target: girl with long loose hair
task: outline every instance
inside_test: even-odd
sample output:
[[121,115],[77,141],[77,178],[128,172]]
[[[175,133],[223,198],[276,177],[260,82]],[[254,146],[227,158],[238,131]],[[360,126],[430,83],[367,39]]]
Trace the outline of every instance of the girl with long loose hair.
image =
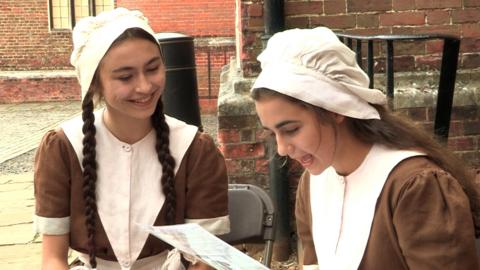
[[355,53],[342,43],[329,28],[320,27],[313,29],[291,29],[274,35],[258,58],[261,63],[262,71],[255,82],[251,92],[261,124],[276,139],[278,154],[298,161],[305,169],[298,186],[295,211],[298,235],[303,247],[303,269],[341,270],[404,269],[479,269],[474,237],[480,234],[480,197],[472,176],[453,154],[410,121],[394,114],[385,107],[386,97],[381,91],[368,88],[369,78],[356,63]]

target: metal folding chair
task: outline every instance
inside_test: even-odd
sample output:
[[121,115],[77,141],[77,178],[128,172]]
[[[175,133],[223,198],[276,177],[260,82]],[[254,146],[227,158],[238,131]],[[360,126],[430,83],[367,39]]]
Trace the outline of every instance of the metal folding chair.
[[274,236],[275,236],[275,211],[273,203],[269,195],[262,188],[249,184],[230,184],[228,193],[229,197],[229,213],[231,225],[231,230],[229,234],[220,236],[220,238],[231,245],[235,245],[245,243],[265,243],[262,262],[265,266],[270,267],[272,257]]
[[480,260],[480,238],[477,238],[476,241],[477,255]]

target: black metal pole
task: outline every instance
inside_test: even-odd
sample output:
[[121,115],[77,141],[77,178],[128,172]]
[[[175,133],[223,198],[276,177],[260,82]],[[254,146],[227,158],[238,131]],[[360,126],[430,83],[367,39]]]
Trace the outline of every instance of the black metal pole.
[[[291,252],[290,241],[291,226],[290,225],[290,215],[288,169],[288,164],[283,164],[276,154],[276,147],[273,143],[268,146],[269,150],[268,152],[270,160],[269,164],[270,186],[270,191],[276,210],[276,234],[274,248],[274,255],[276,260],[284,261],[288,259]],[[265,32],[262,38],[264,48],[268,40],[273,34],[284,30],[284,0],[264,0],[264,18]]]
[[369,84],[369,88],[374,88],[374,63],[373,58],[374,60],[373,47],[373,42],[372,40],[368,40],[367,59],[367,73],[370,81]]
[[436,109],[434,132],[435,134],[442,143],[447,144],[448,138],[450,120],[453,100],[457,66],[460,44],[460,39],[446,38],[444,41],[443,54],[439,84]]
[[264,13],[265,35],[272,35],[276,33],[284,30],[284,0],[265,0],[264,5]]
[[394,98],[394,66],[393,68],[394,55],[393,40],[387,40],[386,71],[385,70],[386,76],[386,89],[388,105],[391,110],[395,109],[394,108],[393,100]]
[[270,160],[269,165],[270,187],[270,193],[276,209],[276,229],[273,253],[276,260],[281,261],[287,260],[289,257],[291,252],[290,237],[291,232],[290,219],[290,204],[288,172],[288,162],[286,162],[286,157],[281,157],[276,154],[276,143],[272,141],[267,144],[268,150],[268,155]]

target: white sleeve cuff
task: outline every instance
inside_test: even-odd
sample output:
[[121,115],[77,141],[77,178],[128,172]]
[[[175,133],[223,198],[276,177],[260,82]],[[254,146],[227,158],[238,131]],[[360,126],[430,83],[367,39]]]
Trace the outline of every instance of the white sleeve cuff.
[[70,217],[56,218],[48,218],[34,215],[33,221],[34,231],[37,233],[51,235],[61,235],[66,234],[70,232]]
[[317,265],[303,265],[303,270],[319,270],[319,266]]
[[229,217],[228,215],[220,217],[205,219],[185,219],[185,223],[196,223],[198,224],[208,231],[213,234],[218,235],[226,234],[230,232],[230,222]]

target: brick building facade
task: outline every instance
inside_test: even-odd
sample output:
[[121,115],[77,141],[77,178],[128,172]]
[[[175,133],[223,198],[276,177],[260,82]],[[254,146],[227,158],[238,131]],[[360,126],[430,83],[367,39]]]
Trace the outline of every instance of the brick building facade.
[[[462,37],[459,71],[480,68],[480,2],[473,0],[428,1],[422,0],[373,0],[362,3],[352,0],[342,0],[298,1],[286,0],[284,5],[286,28],[327,26],[337,31],[359,34],[407,34],[441,32]],[[255,59],[262,48],[261,38],[264,32],[263,17],[263,0],[247,0],[175,1],[171,0],[155,1],[134,1],[116,0],[116,6],[141,9],[150,19],[155,31],[175,31],[195,36],[197,42],[196,57],[200,96],[216,96],[218,92],[219,69],[235,52],[230,40],[236,35],[237,65],[245,78],[254,78],[260,69]],[[78,90],[68,62],[72,33],[68,30],[49,30],[47,1],[31,0],[4,0],[0,5],[0,28],[4,31],[0,38],[0,102],[12,102],[78,98]],[[259,138],[255,116],[248,112],[249,105],[240,102],[241,110],[221,111],[219,117],[219,140],[231,167],[230,174],[232,178],[266,177],[265,147]],[[480,166],[478,150],[480,132],[476,100],[472,98],[474,103],[454,108],[449,145],[463,156],[474,166]],[[401,70],[415,71],[430,66],[434,68],[438,66],[440,44],[433,42],[419,45],[407,45],[396,48],[396,62]],[[417,120],[426,123],[431,122],[431,108],[417,108],[411,109]],[[199,68],[206,65],[210,53],[210,63],[215,67],[209,75],[207,70]],[[31,73],[40,70],[64,70],[64,72],[49,74]],[[13,71],[26,71],[19,74]],[[236,23],[238,32],[234,32]],[[224,104],[228,109],[231,104]]]
[[[285,28],[310,28],[323,25],[340,32],[365,35],[394,34],[443,33],[461,37],[461,44],[459,60],[459,72],[480,68],[480,2],[471,0],[428,1],[420,0],[383,0],[359,1],[349,0],[333,1],[329,0],[313,1],[286,0],[284,7]],[[231,104],[227,102],[223,104],[231,110],[232,114],[226,110],[219,117],[219,137],[223,147],[229,150],[225,153],[232,167],[231,174],[242,179],[265,174],[265,148],[259,138],[253,135],[258,133],[258,125],[253,114],[252,119],[246,120],[237,114],[249,114],[248,110],[237,111],[231,108]],[[263,1],[251,1],[237,0],[241,5],[241,18],[238,18],[241,28],[242,38],[236,41],[240,48],[241,73],[247,80],[253,78],[258,74],[259,66],[256,57],[262,49],[261,38],[265,31],[263,16]],[[479,145],[480,121],[478,117],[478,104],[471,104],[467,106],[455,106],[452,118],[449,145],[474,166],[480,166]],[[435,41],[415,44],[406,44],[395,48],[395,63],[396,71],[416,71],[428,68],[438,68],[442,45]],[[427,126],[432,122],[431,108],[403,108],[406,114],[410,110],[416,121],[420,121]],[[478,81],[479,79],[465,75],[465,81]],[[243,168],[237,164],[249,164],[250,170]],[[237,89],[240,94],[245,91]],[[242,107],[249,107],[242,103]],[[458,80],[463,80],[460,75]],[[257,155],[252,157],[252,152]]]
[[[455,0],[441,1],[419,0],[372,0],[366,1],[344,0],[322,0],[318,1],[306,0],[284,0],[285,28],[309,28],[322,25],[327,26],[335,31],[361,35],[394,34],[442,33],[462,37],[461,48],[460,68],[476,68],[480,66],[480,2],[476,0]],[[261,37],[264,31],[263,18],[263,0],[254,0],[252,1],[241,1],[242,10],[244,15],[241,24],[243,37],[242,52],[243,71],[245,76],[255,76],[259,68],[255,58],[262,49]],[[412,70],[426,62],[431,62],[432,55],[439,54],[439,43],[431,42],[425,46],[416,48],[398,48],[396,55],[408,54],[403,56],[404,64],[400,65],[406,70]]]
[[[0,102],[15,102],[72,99],[79,99],[79,89],[76,83],[73,72],[59,72],[72,70],[69,60],[71,49],[71,30],[65,29],[51,29],[50,22],[48,1],[30,0],[5,0],[0,3],[0,45]],[[155,32],[178,32],[195,37],[197,75],[200,97],[209,98],[216,98],[218,91],[218,80],[221,67],[225,64],[234,53],[234,34],[235,2],[231,0],[209,0],[189,1],[185,0],[139,1],[118,0],[113,2],[116,7],[124,7],[141,10],[149,19]],[[53,71],[59,71],[56,79]],[[49,71],[44,74],[37,71]],[[206,68],[210,62],[211,69]]]

